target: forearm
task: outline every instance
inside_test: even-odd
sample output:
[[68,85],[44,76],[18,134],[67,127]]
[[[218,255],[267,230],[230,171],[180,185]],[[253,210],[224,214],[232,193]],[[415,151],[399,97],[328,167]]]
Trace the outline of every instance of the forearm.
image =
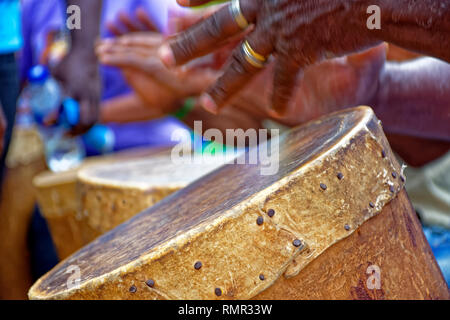
[[[410,50],[422,53],[442,59],[450,62],[450,0],[368,0],[363,2],[362,10],[366,10],[369,5],[379,5],[381,14],[381,29],[367,30],[369,37],[379,40],[390,42]],[[366,16],[368,19],[369,15],[366,11]]]
[[402,63],[387,63],[379,79],[379,87],[376,98],[372,105],[379,118],[383,121],[384,127],[387,132],[414,136],[419,137],[450,141],[450,64],[431,58],[423,58]]
[[125,123],[130,122],[154,119],[165,115],[155,108],[149,108],[144,101],[138,97],[134,92],[129,94],[110,99],[101,104],[100,118],[100,122],[104,123],[111,122]]
[[81,29],[71,29],[71,40],[72,50],[84,53],[95,58],[95,53],[94,46],[96,41],[100,34],[100,25],[102,5],[102,0],[66,0],[67,6],[74,5],[79,6],[81,17],[80,16],[81,24]]

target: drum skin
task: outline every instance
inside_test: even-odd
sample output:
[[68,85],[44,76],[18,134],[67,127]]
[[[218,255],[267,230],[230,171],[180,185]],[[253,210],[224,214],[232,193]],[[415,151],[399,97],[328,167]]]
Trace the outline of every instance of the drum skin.
[[[271,157],[279,157],[279,171],[273,175],[261,175],[261,165],[227,164],[168,197],[102,236],[61,263],[35,283],[28,293],[31,299],[305,299],[323,298],[328,299],[448,299],[448,288],[425,239],[403,188],[405,179],[400,165],[392,153],[379,121],[369,107],[359,107],[332,114],[294,129],[280,137],[279,148]],[[74,285],[69,269],[75,266],[79,271],[79,281]]]

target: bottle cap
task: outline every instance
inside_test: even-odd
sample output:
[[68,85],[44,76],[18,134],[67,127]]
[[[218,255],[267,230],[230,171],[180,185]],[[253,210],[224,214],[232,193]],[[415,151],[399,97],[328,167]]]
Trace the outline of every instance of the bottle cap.
[[83,140],[87,147],[91,148],[100,153],[106,153],[114,151],[115,138],[114,133],[111,128],[104,125],[97,124],[90,129],[83,137]]
[[48,78],[50,74],[49,70],[46,66],[40,65],[36,65],[29,70],[28,75],[28,79],[30,83],[37,83],[45,81]]
[[62,115],[65,122],[71,127],[73,127],[79,124],[80,118],[80,107],[78,102],[72,98],[66,98],[62,103]]

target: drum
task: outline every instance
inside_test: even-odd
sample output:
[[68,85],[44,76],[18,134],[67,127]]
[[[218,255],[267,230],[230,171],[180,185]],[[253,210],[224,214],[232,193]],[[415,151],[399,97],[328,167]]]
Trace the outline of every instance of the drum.
[[39,202],[50,227],[51,233],[60,258],[66,257],[91,241],[172,193],[186,186],[193,181],[223,164],[222,158],[212,159],[205,164],[186,163],[178,165],[171,160],[171,149],[164,149],[145,154],[130,154],[91,160],[80,169],[58,174],[43,174],[35,179],[35,184],[39,191]]
[[32,184],[32,180],[35,175],[45,170],[44,150],[38,132],[31,128],[22,128],[18,126],[14,128],[11,142],[6,161],[7,170],[6,170],[0,192],[0,254],[2,258],[0,262],[0,300],[7,299],[26,299],[28,290],[33,283],[30,262],[29,244],[27,240],[36,199],[35,193]]
[[178,164],[172,160],[170,151],[152,156],[134,160],[122,161],[106,165],[102,164],[93,165],[85,168],[78,173],[78,184],[80,196],[80,213],[89,228],[89,233],[85,241],[87,243],[124,222],[138,213],[152,206],[172,193],[185,187],[195,180],[221,166],[223,162],[221,158],[205,160],[205,163],[186,163]]
[[449,292],[405,192],[403,170],[392,153],[378,120],[370,108],[360,107],[332,114],[292,130],[281,136],[259,146],[259,150],[267,149],[272,164],[278,164],[278,170],[270,175],[262,174],[261,168],[267,165],[267,160],[255,164],[228,163],[168,197],[97,239],[61,263],[34,284],[28,293],[31,299],[323,299],[449,299]]
[[56,172],[46,171],[36,176],[33,180],[33,185],[36,191],[37,200],[41,212],[48,224],[56,250],[60,259],[64,259],[87,243],[89,239],[92,239],[88,227],[79,214],[80,210],[79,198],[77,190],[78,172],[84,168],[93,165],[107,165],[115,162],[144,157],[167,151],[164,149],[137,149],[106,156],[92,157],[85,160],[80,168],[78,168],[63,172]]

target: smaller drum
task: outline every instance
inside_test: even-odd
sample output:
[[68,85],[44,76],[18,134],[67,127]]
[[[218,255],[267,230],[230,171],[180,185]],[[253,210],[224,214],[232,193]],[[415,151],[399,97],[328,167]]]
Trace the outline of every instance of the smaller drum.
[[37,177],[34,182],[38,190],[39,204],[48,223],[59,257],[63,259],[101,235],[145,209],[151,206],[170,194],[182,188],[203,175],[223,164],[222,159],[213,159],[205,164],[184,164],[178,165],[171,160],[170,150],[159,150],[147,153],[131,153],[110,157],[98,158],[90,160],[79,169],[57,174],[47,172]]
[[78,174],[78,186],[80,210],[79,220],[84,220],[89,231],[85,236],[85,243],[89,242],[132,217],[136,214],[152,206],[174,192],[180,190],[199,178],[224,164],[224,160],[219,157],[203,157],[202,163],[185,163],[179,164],[172,161],[170,151],[145,158],[134,160],[122,161],[106,165],[102,164],[92,165],[80,170]]

